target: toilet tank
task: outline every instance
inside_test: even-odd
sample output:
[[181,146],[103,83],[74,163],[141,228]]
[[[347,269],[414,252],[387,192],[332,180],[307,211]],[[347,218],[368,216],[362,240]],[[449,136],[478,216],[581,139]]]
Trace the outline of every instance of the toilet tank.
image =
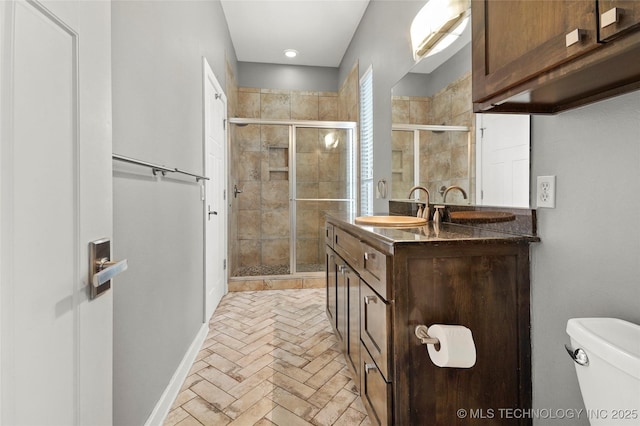
[[623,426],[640,425],[640,326],[623,320],[611,318],[575,318],[568,321],[566,330],[571,340],[571,352],[582,348],[588,359],[588,363],[582,366],[576,361],[575,366],[586,411],[582,417],[587,417],[592,425],[608,425]]

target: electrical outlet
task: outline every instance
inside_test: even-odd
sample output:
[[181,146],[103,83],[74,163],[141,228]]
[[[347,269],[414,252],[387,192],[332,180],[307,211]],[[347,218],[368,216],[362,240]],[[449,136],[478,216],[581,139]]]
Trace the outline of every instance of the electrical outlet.
[[555,190],[556,176],[537,176],[537,207],[555,208]]

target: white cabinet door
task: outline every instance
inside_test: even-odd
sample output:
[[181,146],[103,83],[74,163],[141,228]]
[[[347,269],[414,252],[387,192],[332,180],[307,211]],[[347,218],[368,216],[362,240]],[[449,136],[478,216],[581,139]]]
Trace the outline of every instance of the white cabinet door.
[[112,290],[93,300],[89,299],[88,242],[112,236],[111,128],[110,2],[106,1],[45,2],[10,0],[0,2],[0,135],[0,308],[0,374],[1,386],[0,423],[9,425],[106,425],[112,423]]

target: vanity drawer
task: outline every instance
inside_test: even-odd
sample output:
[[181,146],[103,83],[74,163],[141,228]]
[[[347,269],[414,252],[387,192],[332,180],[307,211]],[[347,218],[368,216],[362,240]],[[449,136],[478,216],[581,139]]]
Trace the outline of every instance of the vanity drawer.
[[333,248],[334,246],[333,242],[334,238],[334,225],[327,223],[325,225],[325,244]]
[[387,286],[387,264],[389,260],[387,256],[374,248],[363,242],[361,245],[362,256],[361,257],[362,264],[361,269],[361,275],[372,288],[386,300],[391,298],[390,290]]
[[391,381],[390,374],[392,370],[389,366],[389,357],[391,353],[391,306],[387,303],[368,286],[362,279],[360,282],[360,332],[361,339],[380,370],[380,372],[385,379]]
[[362,400],[369,414],[369,420],[371,424],[383,426],[392,425],[392,394],[391,383],[387,383],[381,374],[367,350],[363,345],[361,349],[362,354],[360,383]]
[[356,237],[338,228],[334,228],[334,235],[333,239],[334,245],[334,250],[348,262],[351,267],[357,270],[361,268],[361,247],[360,240]]

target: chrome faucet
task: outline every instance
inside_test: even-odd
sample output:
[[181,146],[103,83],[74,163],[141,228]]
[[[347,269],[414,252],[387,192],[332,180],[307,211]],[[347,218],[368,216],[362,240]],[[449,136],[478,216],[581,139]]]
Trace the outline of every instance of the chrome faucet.
[[[429,200],[430,196],[429,192],[427,188],[423,186],[415,186],[411,188],[407,198],[410,199],[415,191],[418,190],[423,190],[426,194],[426,202],[425,207],[423,212],[420,206],[418,212],[417,216],[420,217],[424,218],[429,219]],[[418,202],[419,200],[419,195],[418,197]]]
[[443,203],[446,202],[446,197],[449,191],[453,190],[455,189],[460,191],[461,192],[464,199],[467,199],[467,195],[463,188],[459,187],[461,186],[453,185],[455,186],[450,186],[444,190],[443,195]]

